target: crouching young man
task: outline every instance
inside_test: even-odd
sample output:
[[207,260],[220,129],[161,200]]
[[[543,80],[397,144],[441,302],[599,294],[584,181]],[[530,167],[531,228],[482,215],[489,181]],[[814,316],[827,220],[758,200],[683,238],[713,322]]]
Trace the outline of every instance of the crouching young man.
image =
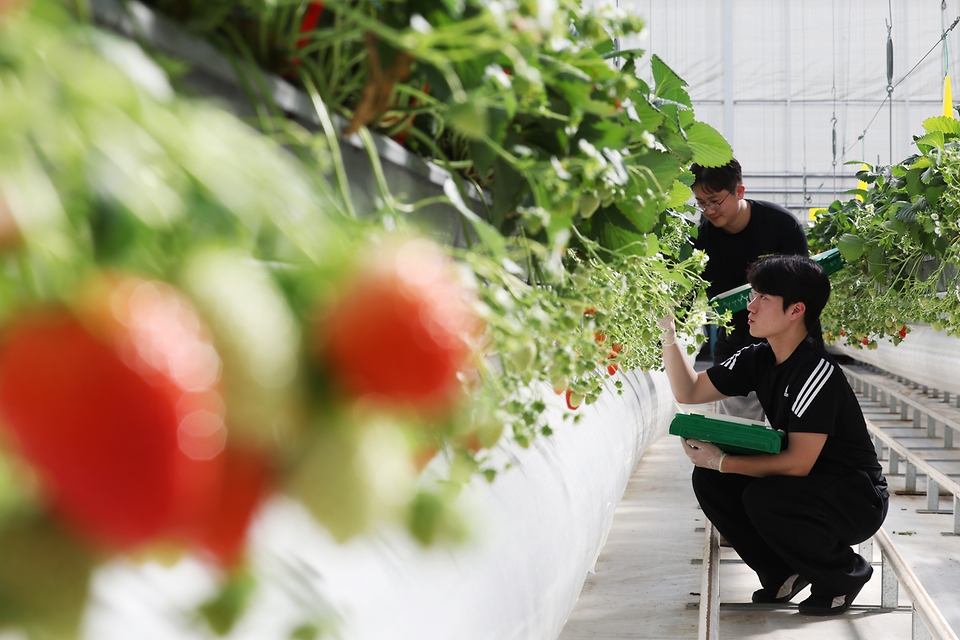
[[704,514],[758,576],[762,587],[753,594],[754,603],[786,603],[809,584],[812,594],[798,605],[801,614],[832,616],[846,611],[874,571],[869,562],[850,547],[868,539],[879,529],[887,513],[889,493],[857,399],[840,369],[819,340],[819,316],[830,295],[829,279],[817,262],[802,256],[773,256],[759,260],[750,267],[751,300],[747,308],[750,334],[768,342],[746,346],[728,359],[704,372],[695,372],[677,343],[673,318],[661,319],[664,365],[677,401],[686,404],[706,403],[755,391],[773,428],[786,434],[779,454],[728,455],[712,444],[690,439],[681,441],[684,451],[694,464],[693,487]]

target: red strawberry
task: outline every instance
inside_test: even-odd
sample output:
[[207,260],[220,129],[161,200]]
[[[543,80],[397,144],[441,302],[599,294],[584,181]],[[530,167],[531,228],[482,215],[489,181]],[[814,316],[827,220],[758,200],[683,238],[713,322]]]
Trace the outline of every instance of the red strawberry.
[[37,469],[54,511],[77,530],[106,546],[127,548],[180,532],[213,504],[220,490],[225,437],[224,408],[219,391],[220,361],[192,304],[171,287],[161,282],[129,278],[111,280],[84,295],[74,311],[58,308],[17,318],[5,328],[0,346],[0,417],[21,455]]

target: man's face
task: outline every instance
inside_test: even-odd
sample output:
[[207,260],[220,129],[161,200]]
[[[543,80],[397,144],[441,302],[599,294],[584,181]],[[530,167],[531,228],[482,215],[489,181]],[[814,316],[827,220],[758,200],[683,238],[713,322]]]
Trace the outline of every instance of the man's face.
[[765,294],[751,290],[750,294],[751,298],[747,306],[748,316],[748,325],[751,336],[759,338],[766,338],[786,331],[790,326],[791,312],[783,309],[783,297]]
[[714,226],[732,233],[742,230],[741,219],[747,214],[741,207],[742,187],[738,186],[734,191],[725,190],[717,191],[707,191],[702,185],[693,185],[693,191],[698,209],[705,218]]

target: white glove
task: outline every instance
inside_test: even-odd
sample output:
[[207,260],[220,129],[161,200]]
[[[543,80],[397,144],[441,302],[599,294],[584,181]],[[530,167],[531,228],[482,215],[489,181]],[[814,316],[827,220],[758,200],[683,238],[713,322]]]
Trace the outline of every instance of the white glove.
[[716,470],[722,473],[722,463],[727,454],[713,444],[693,439],[682,439],[683,449],[685,453],[695,466]]
[[676,343],[676,329],[674,317],[669,314],[657,320],[657,322],[661,330],[660,340],[663,347],[667,347]]

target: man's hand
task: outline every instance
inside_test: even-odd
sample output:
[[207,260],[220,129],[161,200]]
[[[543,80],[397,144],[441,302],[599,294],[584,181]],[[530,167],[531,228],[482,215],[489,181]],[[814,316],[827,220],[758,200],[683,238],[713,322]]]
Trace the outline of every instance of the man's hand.
[[675,321],[672,315],[667,315],[657,320],[657,322],[662,331],[660,337],[661,344],[665,347],[676,343],[676,330]]
[[716,470],[722,472],[722,463],[727,454],[718,448],[716,445],[694,439],[681,439],[684,451],[687,456],[696,466]]

